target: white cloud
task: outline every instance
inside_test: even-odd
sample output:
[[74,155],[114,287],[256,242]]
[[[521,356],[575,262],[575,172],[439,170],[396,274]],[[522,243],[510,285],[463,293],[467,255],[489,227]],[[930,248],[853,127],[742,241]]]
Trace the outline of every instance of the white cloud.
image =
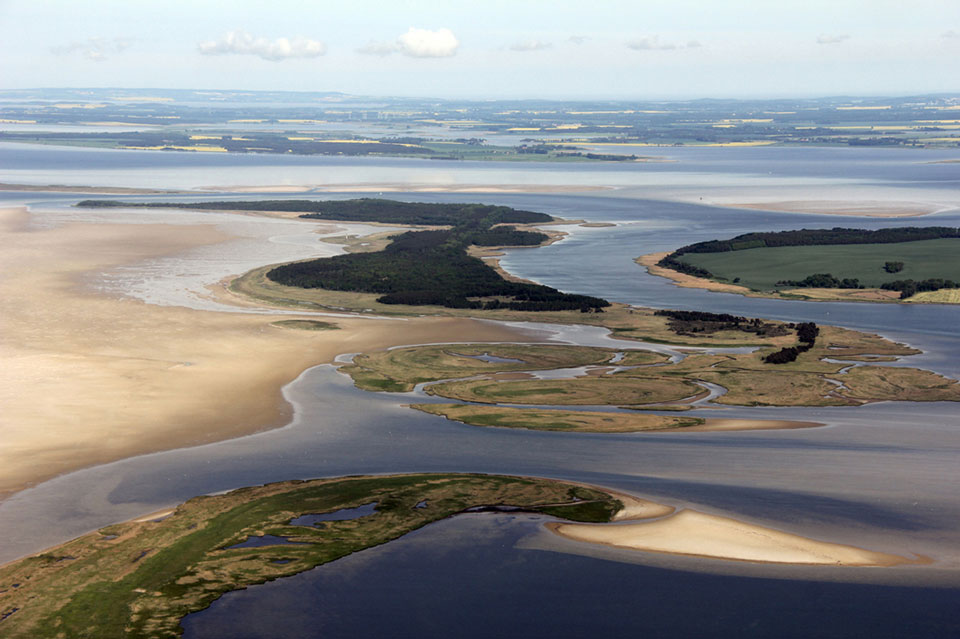
[[437,57],[450,57],[455,55],[459,46],[459,42],[451,30],[446,28],[442,28],[434,31],[412,27],[394,41],[372,41],[355,51],[362,54],[384,56],[396,53],[400,53],[412,57],[426,58]]
[[511,51],[525,52],[542,50],[553,47],[552,43],[542,41],[534,39],[517,42],[513,44],[509,47]]
[[271,41],[263,37],[255,37],[243,30],[236,30],[227,33],[218,40],[198,43],[198,51],[204,55],[223,55],[228,54],[255,55],[265,60],[272,61],[279,61],[295,58],[312,58],[324,55],[327,49],[325,43],[300,36],[291,39],[281,37]]
[[459,46],[459,42],[451,30],[446,28],[442,28],[435,31],[411,27],[396,40],[401,53],[413,57],[450,57],[455,55]]
[[952,30],[948,30],[941,35],[941,38],[946,39],[952,40],[956,40],[960,39],[960,34],[956,31]]
[[849,39],[851,36],[844,34],[837,35],[821,34],[816,40],[818,44],[837,44]]
[[668,42],[662,42],[657,34],[634,39],[627,42],[626,46],[631,49],[639,51],[656,50],[672,50],[688,48],[697,48],[701,47],[701,42],[694,40],[688,41],[685,45]]
[[63,56],[76,54],[90,60],[99,62],[107,59],[110,55],[122,52],[132,46],[132,42],[128,39],[116,38],[109,40],[105,38],[95,37],[82,42],[75,42],[65,45],[51,47],[50,51],[56,55]]

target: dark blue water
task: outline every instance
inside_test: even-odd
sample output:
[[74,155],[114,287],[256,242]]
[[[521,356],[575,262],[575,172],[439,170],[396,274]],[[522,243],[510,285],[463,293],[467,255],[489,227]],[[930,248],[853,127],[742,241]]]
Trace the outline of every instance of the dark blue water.
[[378,503],[375,502],[357,507],[342,509],[329,513],[309,514],[298,517],[290,521],[290,525],[297,526],[314,526],[318,523],[332,521],[345,521],[357,519],[374,514],[377,504]]
[[621,563],[518,547],[517,543],[543,520],[529,516],[469,515],[440,522],[382,547],[369,549],[301,575],[229,593],[206,611],[188,616],[183,622],[186,639],[234,639],[400,637],[406,638],[573,637],[682,637],[798,639],[904,638],[951,639],[957,637],[957,591],[933,588],[911,588],[708,575]]

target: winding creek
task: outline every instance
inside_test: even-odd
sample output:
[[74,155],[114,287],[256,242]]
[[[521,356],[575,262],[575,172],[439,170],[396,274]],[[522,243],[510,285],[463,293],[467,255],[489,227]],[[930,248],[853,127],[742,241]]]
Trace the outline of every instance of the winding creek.
[[[504,628],[528,636],[626,635],[693,636],[706,627],[714,637],[791,637],[815,620],[821,636],[897,636],[954,637],[958,630],[956,605],[960,585],[960,405],[949,403],[881,402],[860,407],[792,408],[708,406],[718,387],[683,415],[815,421],[826,427],[777,431],[607,434],[561,433],[473,427],[404,408],[409,402],[438,401],[421,393],[388,394],[359,391],[330,364],[308,369],[283,392],[297,410],[287,427],[214,444],[142,456],[64,475],[0,502],[0,562],[31,553],[103,525],[160,509],[197,495],[279,480],[367,473],[455,471],[532,475],[581,481],[825,540],[933,559],[932,564],[870,569],[752,564],[619,550],[562,539],[543,530],[544,516],[484,513],[460,516],[295,577],[229,594],[183,623],[188,637],[275,637],[279,626],[287,636],[492,636]],[[0,159],[18,157],[20,170],[0,169],[0,180],[189,188],[209,184],[276,184],[322,170],[326,181],[388,181],[473,183],[614,184],[619,189],[589,194],[437,193],[397,194],[400,199],[427,201],[479,201],[541,211],[563,217],[616,224],[610,227],[565,226],[568,238],[543,248],[510,250],[500,263],[511,273],[569,291],[645,306],[705,310],[794,321],[812,321],[879,333],[925,351],[900,363],[960,378],[960,344],[956,307],[803,302],[742,297],[676,287],[633,263],[634,257],[688,243],[755,230],[842,226],[960,225],[960,211],[949,209],[929,217],[888,219],[836,217],[711,207],[678,200],[700,191],[732,197],[749,189],[845,194],[873,188],[871,199],[959,200],[960,164],[922,165],[925,152],[777,149],[784,162],[770,162],[772,150],[672,151],[678,163],[587,168],[573,177],[569,165],[538,167],[320,158],[198,158],[187,155],[40,150],[0,144]],[[110,294],[135,296],[152,303],[235,312],[204,296],[205,285],[261,264],[339,251],[317,241],[316,225],[293,221],[182,212],[79,211],[68,206],[82,197],[66,194],[5,192],[0,204],[29,203],[47,224],[97,220],[219,224],[240,240],[96,276],[94,284]],[[629,349],[599,328],[524,324],[531,340]],[[339,225],[330,235],[369,232],[360,225]],[[672,348],[649,344],[649,349],[677,356]],[[141,181],[153,164],[152,183]]]

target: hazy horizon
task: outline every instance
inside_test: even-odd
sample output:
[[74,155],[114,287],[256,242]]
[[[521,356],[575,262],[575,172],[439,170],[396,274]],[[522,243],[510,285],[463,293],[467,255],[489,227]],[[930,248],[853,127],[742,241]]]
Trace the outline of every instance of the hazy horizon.
[[565,1],[509,3],[504,1],[445,3],[418,0],[397,5],[368,0],[346,6],[323,2],[309,4],[279,0],[267,12],[260,3],[202,2],[133,3],[105,0],[87,3],[0,1],[0,21],[9,28],[0,48],[7,69],[0,88],[71,87],[123,87],[233,90],[338,91],[354,95],[470,99],[688,100],[702,98],[774,99],[837,96],[904,96],[960,92],[954,61],[960,52],[960,4],[941,0],[919,0],[908,9],[888,0],[834,2],[786,0],[773,6],[745,0],[717,3],[704,0],[681,0],[670,4],[611,1],[588,7]]

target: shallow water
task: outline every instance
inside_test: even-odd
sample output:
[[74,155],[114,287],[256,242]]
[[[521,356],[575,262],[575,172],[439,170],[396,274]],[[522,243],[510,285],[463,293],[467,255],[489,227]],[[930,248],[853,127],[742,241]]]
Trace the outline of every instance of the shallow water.
[[[297,577],[226,596],[207,612],[187,618],[188,637],[239,636],[230,629],[243,626],[247,636],[315,636],[308,615],[325,636],[365,636],[410,628],[410,636],[525,634],[576,635],[599,629],[615,636],[799,636],[819,628],[818,636],[956,636],[955,600],[960,588],[960,510],[955,488],[960,481],[958,404],[880,403],[857,408],[699,408],[686,415],[818,421],[828,427],[785,431],[608,434],[554,433],[472,427],[403,408],[412,396],[364,393],[328,365],[308,371],[285,391],[297,409],[294,423],[285,428],[215,444],[126,460],[57,478],[0,502],[0,561],[36,551],[89,530],[203,494],[272,481],[334,475],[452,470],[534,475],[584,481],[822,539],[896,553],[930,555],[934,564],[878,570],[785,568],[596,549],[542,534],[539,519],[523,516],[458,518]],[[618,191],[591,194],[409,194],[401,198],[416,201],[482,201],[619,225],[611,228],[564,227],[571,236],[546,248],[509,251],[502,263],[512,272],[566,290],[655,307],[691,308],[796,321],[813,321],[875,331],[926,351],[903,361],[960,378],[957,307],[820,303],[754,299],[675,287],[632,263],[637,255],[752,230],[834,226],[959,225],[957,213],[901,220],[814,216],[709,207],[657,198],[689,199],[697,193],[764,193],[773,189],[825,198],[869,193],[869,199],[949,201],[958,197],[960,164],[926,164],[956,153],[843,149],[662,150],[678,162],[668,164],[512,165],[393,160],[231,156],[40,150],[0,143],[0,181],[181,187],[205,185],[341,182],[616,184]],[[244,256],[215,247],[93,278],[113,292],[162,303],[196,306],[207,303],[198,293],[204,286],[260,260],[279,261],[330,249],[302,233],[303,223],[181,212],[150,212],[151,220],[220,224],[246,241]],[[594,328],[530,325],[546,337],[620,349],[625,345]],[[61,205],[82,198],[56,194],[0,194],[3,202],[42,202],[58,216],[79,215]],[[258,635],[261,618],[273,622],[273,635]],[[381,621],[365,613],[372,605],[385,611]]]

